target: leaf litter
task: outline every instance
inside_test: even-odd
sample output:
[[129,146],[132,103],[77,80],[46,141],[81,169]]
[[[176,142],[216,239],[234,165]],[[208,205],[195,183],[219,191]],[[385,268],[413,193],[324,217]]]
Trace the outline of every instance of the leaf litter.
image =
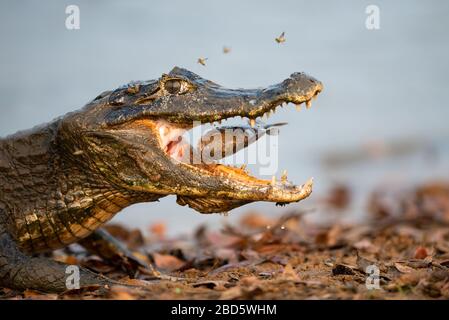
[[[173,278],[156,281],[144,272],[136,272],[134,278],[113,264],[74,246],[53,253],[54,259],[67,263],[76,263],[123,283],[107,290],[91,287],[68,291],[62,294],[48,294],[30,290],[20,292],[0,287],[0,299],[117,299],[121,300],[144,299],[449,299],[449,184],[434,182],[399,193],[392,193],[388,190],[377,190],[372,193],[368,206],[370,215],[366,222],[355,224],[337,222],[322,224],[307,220],[308,211],[290,211],[276,219],[264,216],[254,211],[242,216],[238,224],[224,224],[219,231],[201,225],[188,236],[167,236],[167,226],[161,221],[148,227],[149,233],[146,237],[137,229],[132,230],[120,225],[110,224],[106,228],[111,234],[122,241],[142,260],[152,263],[159,272]],[[350,198],[349,189],[340,185],[329,195],[327,203],[338,208],[346,207]],[[373,265],[378,272],[379,286],[375,289],[365,286]]]

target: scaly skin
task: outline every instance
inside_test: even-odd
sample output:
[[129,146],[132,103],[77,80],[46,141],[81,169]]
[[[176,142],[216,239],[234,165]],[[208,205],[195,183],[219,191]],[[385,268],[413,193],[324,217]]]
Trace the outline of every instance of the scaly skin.
[[[275,183],[250,176],[243,170],[212,163],[191,164],[173,157],[172,153],[193,155],[195,151],[188,146],[167,142],[164,134],[190,129],[194,121],[211,122],[238,116],[254,119],[274,109],[283,102],[303,103],[308,102],[323,89],[321,83],[302,73],[296,73],[282,83],[263,89],[227,89],[181,68],[175,68],[169,73],[156,80],[130,83],[113,91],[104,92],[82,109],[59,118],[47,124],[0,139],[0,285],[21,289],[27,288],[59,292],[65,290],[65,265],[41,258],[30,257],[29,254],[57,249],[93,236],[95,231],[125,207],[138,202],[150,202],[171,194],[177,195],[177,203],[187,205],[202,213],[223,212],[253,201],[269,201],[283,204],[302,200],[311,193],[311,182],[299,187],[285,181]],[[101,284],[114,284],[110,280],[82,269],[81,281],[82,285]]]

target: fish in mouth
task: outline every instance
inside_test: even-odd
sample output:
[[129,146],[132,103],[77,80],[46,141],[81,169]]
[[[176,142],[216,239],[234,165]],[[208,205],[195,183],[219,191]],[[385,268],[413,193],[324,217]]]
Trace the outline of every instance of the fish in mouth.
[[308,109],[312,101],[323,89],[321,82],[302,72],[293,73],[282,82],[265,88],[249,89],[228,89],[182,68],[176,67],[168,73],[155,80],[130,83],[115,90],[103,93],[81,110],[64,118],[62,126],[71,127],[71,132],[83,132],[75,137],[76,150],[83,150],[83,156],[88,158],[111,183],[139,195],[139,199],[145,199],[145,194],[161,197],[168,195],[177,195],[177,204],[186,205],[202,213],[225,212],[253,201],[266,201],[284,204],[300,201],[310,195],[312,188],[312,179],[301,185],[294,185],[284,176],[278,181],[274,179],[265,180],[253,176],[245,169],[226,165],[212,161],[192,161],[199,151],[181,137],[199,123],[219,125],[221,121],[236,118],[243,122],[242,129],[249,123],[253,128],[262,116],[271,114],[279,107],[286,104],[299,107],[304,103]]
[[[255,123],[252,123],[251,126],[220,126],[208,131],[199,139],[197,148],[192,152],[204,162],[219,160],[234,154],[241,150],[246,148],[250,145],[258,140],[265,135],[274,136],[279,132],[278,127],[288,124],[286,122],[282,123],[266,124],[259,122],[255,129]],[[177,156],[185,154],[183,151]],[[186,159],[181,158],[181,161]]]

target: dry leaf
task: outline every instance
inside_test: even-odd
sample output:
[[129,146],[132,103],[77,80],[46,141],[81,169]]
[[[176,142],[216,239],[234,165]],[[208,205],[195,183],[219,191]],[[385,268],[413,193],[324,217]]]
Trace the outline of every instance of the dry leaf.
[[315,242],[320,245],[324,245],[330,247],[336,246],[339,241],[340,241],[340,237],[342,234],[342,228],[341,226],[337,224],[326,230],[318,234],[315,238]]
[[227,281],[207,280],[209,281],[205,281],[197,282],[191,285],[195,288],[198,287],[205,287],[211,289],[219,290],[223,290],[225,289],[225,285],[229,283]]
[[379,250],[379,248],[372,243],[372,241],[367,238],[363,238],[363,239],[353,244],[353,247],[357,249],[371,253],[377,253]]
[[268,225],[269,226],[273,225],[274,221],[260,214],[254,212],[250,212],[252,213],[245,214],[240,220],[241,225],[248,228],[253,229],[266,229]]
[[183,266],[184,266],[185,262],[174,256],[165,254],[154,253],[153,256],[154,261],[156,266],[161,269],[168,271],[174,271],[181,268]]
[[237,287],[233,287],[223,292],[220,297],[221,300],[233,300],[238,298],[242,296],[243,292],[242,293],[242,288],[239,286],[235,286]]
[[354,269],[355,271],[356,267],[347,265],[345,264],[337,264],[333,267],[332,272],[332,273],[335,277],[335,275],[353,275],[355,274]]
[[58,296],[57,294],[46,294],[32,290],[28,289],[23,292],[23,295],[25,299],[36,300],[55,300],[59,297]]
[[103,273],[103,274],[114,271],[116,268],[111,264],[107,263],[101,259],[95,256],[92,256],[87,259],[83,261],[82,261],[81,265],[95,271],[95,272],[99,273]]
[[122,286],[113,286],[110,291],[110,293],[109,293],[111,298],[117,300],[135,300],[137,297],[137,295],[133,294],[132,290],[129,289],[129,288]]
[[421,246],[417,248],[416,249],[414,254],[414,258],[417,259],[425,259],[429,254],[426,248]]
[[410,273],[415,271],[416,270],[404,264],[396,262],[394,265],[399,272],[404,273]]

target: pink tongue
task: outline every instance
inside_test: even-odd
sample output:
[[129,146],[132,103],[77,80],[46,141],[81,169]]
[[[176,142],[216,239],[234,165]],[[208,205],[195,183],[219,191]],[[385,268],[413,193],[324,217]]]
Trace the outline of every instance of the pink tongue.
[[182,141],[182,136],[178,136],[177,140],[173,141],[171,141],[167,144],[166,149],[167,147],[167,153],[171,155],[172,155],[176,152],[178,148],[177,147],[178,143]]

